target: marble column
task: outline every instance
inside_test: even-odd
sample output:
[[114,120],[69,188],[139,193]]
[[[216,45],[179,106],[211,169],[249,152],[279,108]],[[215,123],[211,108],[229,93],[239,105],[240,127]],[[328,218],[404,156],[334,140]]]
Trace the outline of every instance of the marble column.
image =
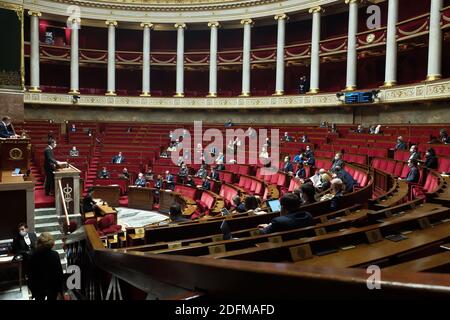
[[443,7],[443,0],[431,0],[430,16],[429,29],[429,43],[428,60],[428,64],[427,81],[432,81],[436,80],[441,79],[442,75],[441,73],[442,63],[442,41],[443,41],[441,25],[441,11]]
[[184,29],[186,28],[186,24],[182,23],[178,23],[174,25],[177,30],[177,49],[176,72],[176,92],[175,97],[184,97]]
[[117,21],[109,21],[109,20],[105,22],[108,27],[108,54],[107,77],[107,91],[106,95],[112,96],[116,96],[115,79],[115,30],[118,24]]
[[358,5],[360,2],[360,0],[345,0],[345,3],[349,5],[349,13],[348,30],[347,53],[347,61],[346,82],[346,86],[345,90],[352,91],[356,89],[357,83],[357,40],[358,18]]
[[218,43],[217,45],[218,39],[218,29],[221,25],[217,22],[209,22],[207,27],[210,27],[210,59],[209,82],[209,92],[208,97],[217,97],[217,51]]
[[284,59],[285,41],[285,23],[288,18],[286,14],[277,14],[274,18],[277,22],[277,44],[276,67],[276,82],[275,91],[274,95],[284,95],[284,75],[285,63]]
[[253,24],[252,19],[243,19],[240,23],[244,26],[243,47],[242,80],[242,91],[241,96],[243,97],[250,96],[250,81],[251,67],[250,63],[251,45],[251,28]]
[[142,81],[142,92],[140,96],[147,97],[151,96],[150,91],[150,62],[151,58],[150,53],[150,31],[154,24],[148,23],[141,23],[141,27],[143,27],[143,58]]
[[39,17],[41,17],[41,13],[36,11],[28,11],[28,13],[31,18],[31,32],[30,39],[31,43],[30,62],[30,87],[29,92],[41,92],[40,87],[40,80],[39,43],[40,42],[39,37]]
[[387,35],[386,42],[386,53],[385,74],[385,78],[384,87],[390,87],[396,85],[397,81],[397,32],[398,10],[398,0],[389,0],[388,9]]
[[311,46],[310,83],[310,87],[309,94],[315,94],[319,93],[320,83],[319,81],[320,77],[320,49],[321,27],[321,14],[323,11],[322,7],[318,6],[310,9],[309,12],[312,16],[312,35]]
[[79,28],[81,22],[79,18],[74,18],[71,22],[71,50],[70,73],[70,90],[69,94],[80,94],[79,89]]

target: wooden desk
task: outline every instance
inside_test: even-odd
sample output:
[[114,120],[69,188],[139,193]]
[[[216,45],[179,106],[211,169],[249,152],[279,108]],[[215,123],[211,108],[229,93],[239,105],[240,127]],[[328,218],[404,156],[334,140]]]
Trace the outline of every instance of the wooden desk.
[[118,207],[119,205],[120,193],[120,187],[118,186],[93,186],[93,198],[98,198],[103,200],[107,202],[110,206],[114,207]]
[[12,170],[0,171],[0,201],[1,205],[0,216],[0,239],[12,239],[14,230],[16,230],[18,222],[26,222],[31,230],[34,230],[34,211],[35,207],[34,196],[34,189],[35,183],[33,177],[12,176]]
[[133,208],[145,210],[152,210],[154,201],[154,188],[144,188],[140,187],[130,186],[128,194],[128,207]]
[[108,214],[112,214],[116,215],[117,213],[117,211],[115,210],[107,204],[103,205],[99,205],[98,207],[102,216],[104,216]]
[[0,269],[5,269],[15,267],[19,268],[18,269],[19,276],[18,277],[18,284],[21,292],[22,290],[22,261],[14,260],[13,257],[15,256],[11,255],[9,255],[5,257],[0,257]]

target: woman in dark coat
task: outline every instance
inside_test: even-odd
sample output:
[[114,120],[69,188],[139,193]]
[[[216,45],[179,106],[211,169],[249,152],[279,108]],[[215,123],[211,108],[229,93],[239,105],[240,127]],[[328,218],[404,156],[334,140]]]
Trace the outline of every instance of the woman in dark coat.
[[32,255],[30,263],[30,272],[29,287],[32,293],[33,298],[37,300],[55,300],[58,298],[62,298],[63,286],[63,272],[59,255],[56,251],[52,250],[54,246],[55,242],[53,237],[50,233],[44,232],[39,237],[37,241],[36,251]]

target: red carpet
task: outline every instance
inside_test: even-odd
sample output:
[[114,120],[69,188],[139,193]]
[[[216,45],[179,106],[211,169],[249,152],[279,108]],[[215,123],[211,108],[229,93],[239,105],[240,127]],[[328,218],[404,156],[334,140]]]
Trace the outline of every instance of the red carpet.
[[54,196],[46,196],[44,190],[36,190],[35,188],[35,208],[54,208],[55,206],[55,200]]

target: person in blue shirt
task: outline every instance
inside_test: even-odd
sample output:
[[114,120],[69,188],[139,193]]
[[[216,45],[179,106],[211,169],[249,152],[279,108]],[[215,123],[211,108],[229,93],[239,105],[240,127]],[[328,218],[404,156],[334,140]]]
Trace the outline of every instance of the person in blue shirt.
[[293,162],[295,163],[299,163],[304,161],[304,155],[305,157],[304,152],[306,152],[302,149],[303,150],[299,150],[299,151],[294,157]]

